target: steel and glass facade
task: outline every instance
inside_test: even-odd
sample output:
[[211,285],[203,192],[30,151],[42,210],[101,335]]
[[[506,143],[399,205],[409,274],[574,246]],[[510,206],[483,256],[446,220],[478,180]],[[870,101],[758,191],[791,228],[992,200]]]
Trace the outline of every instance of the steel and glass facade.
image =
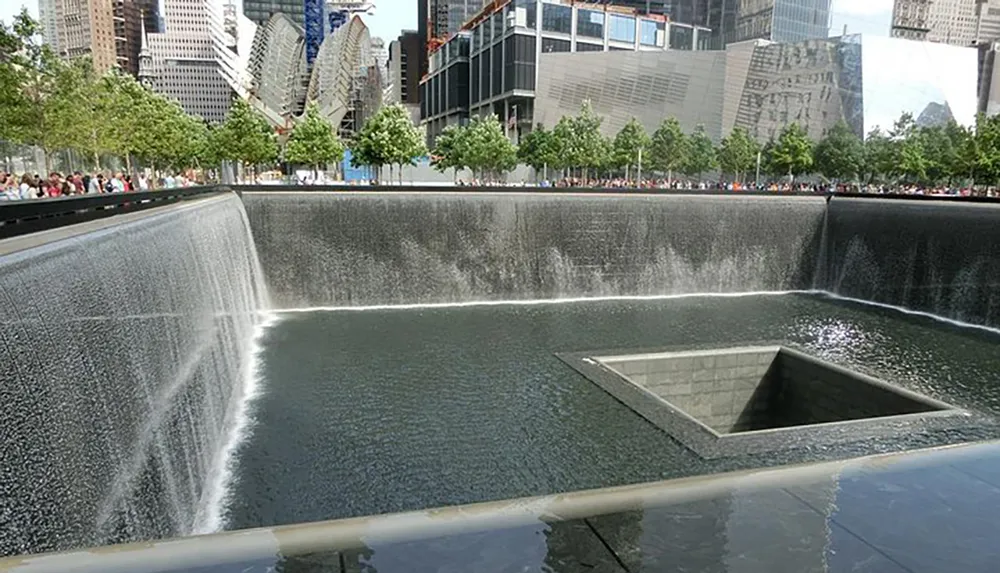
[[911,113],[919,125],[933,125],[952,119],[964,125],[974,124],[977,107],[978,49],[889,38],[854,35],[792,43],[746,42],[729,46],[723,51],[610,52],[598,54],[543,54],[539,61],[539,80],[534,97],[534,120],[552,127],[562,116],[576,113],[585,98],[605,120],[601,128],[611,136],[635,116],[651,133],[665,117],[676,117],[686,131],[701,124],[716,142],[738,125],[762,142],[774,137],[792,121],[803,127],[812,138],[819,139],[836,122],[845,121],[859,137],[877,129],[887,131],[903,112]]
[[[246,17],[257,24],[262,25],[268,22],[274,14],[283,14],[300,26],[305,26],[305,10],[306,4],[305,0],[243,0],[243,12]],[[320,1],[315,4],[321,7]]]
[[503,119],[513,140],[532,125],[535,88],[539,80],[538,63],[542,53],[563,53],[625,51],[701,50],[706,48],[710,31],[701,27],[672,23],[663,17],[641,15],[619,8],[605,7],[601,9],[537,0],[514,0],[493,13],[486,15],[475,24],[457,34],[430,56],[430,72],[421,84],[421,115],[431,141],[447,125],[464,123],[473,115],[483,116],[493,114]]

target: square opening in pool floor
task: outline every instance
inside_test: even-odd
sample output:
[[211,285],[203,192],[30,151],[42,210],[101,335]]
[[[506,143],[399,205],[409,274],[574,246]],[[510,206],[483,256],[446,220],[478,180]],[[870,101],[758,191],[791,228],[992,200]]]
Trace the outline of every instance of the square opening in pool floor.
[[558,357],[620,401],[704,458],[741,456],[754,453],[879,438],[926,430],[946,430],[964,424],[969,413],[937,400],[823,360],[796,349],[780,345],[755,346],[715,349],[690,349],[626,354],[621,351],[559,353]]
[[725,434],[946,410],[949,406],[785,347],[750,348],[638,356],[605,357],[596,359],[608,368],[647,390],[718,434]]

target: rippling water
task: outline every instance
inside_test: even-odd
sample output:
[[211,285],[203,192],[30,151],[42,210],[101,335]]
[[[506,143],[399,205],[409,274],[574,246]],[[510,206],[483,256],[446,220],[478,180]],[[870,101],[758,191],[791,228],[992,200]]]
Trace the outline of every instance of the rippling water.
[[741,468],[847,456],[1000,436],[1000,424],[988,421],[959,433],[913,434],[892,443],[864,442],[819,448],[807,443],[783,454],[707,461],[698,457],[557,359],[552,353],[628,347],[784,341],[802,346],[825,358],[971,410],[991,415],[1000,413],[1000,335],[881,309],[804,294],[731,298],[694,298],[645,301],[610,301],[530,306],[493,306],[394,310],[326,311],[287,314],[267,332],[264,342],[262,395],[253,406],[253,434],[241,447],[227,509],[229,529],[345,517],[631,483]]

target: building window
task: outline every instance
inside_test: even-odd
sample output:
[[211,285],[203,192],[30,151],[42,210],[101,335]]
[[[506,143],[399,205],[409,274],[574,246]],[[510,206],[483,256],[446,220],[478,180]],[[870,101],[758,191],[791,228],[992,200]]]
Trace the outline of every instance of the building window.
[[578,35],[594,38],[603,38],[604,24],[604,13],[599,11],[585,10],[578,10],[576,31]]
[[543,31],[558,32],[556,33],[570,34],[572,29],[572,7],[559,4],[552,4],[544,3],[542,13],[542,25]]
[[491,71],[491,67],[490,50],[486,50],[482,52],[480,63],[480,101],[488,99],[491,95],[490,85]]
[[670,48],[678,50],[693,50],[693,29],[691,28],[677,25],[672,25],[670,31]]
[[536,41],[534,36],[523,34],[516,34],[505,39],[505,64],[504,91],[516,90],[534,90]]
[[710,44],[711,38],[708,30],[701,29],[703,30],[698,30],[697,39],[697,50],[706,50],[710,49]]
[[549,38],[542,37],[542,53],[546,53],[571,52],[571,42],[568,40]]
[[492,62],[491,68],[492,78],[492,95],[496,96],[502,94],[503,62],[503,50],[501,45],[496,45],[493,49],[491,54]]
[[578,41],[576,45],[576,52],[587,52],[604,51],[603,45],[599,44],[595,44],[583,42]]
[[635,43],[635,19],[631,17],[623,16],[612,13],[609,17],[609,40],[632,43]]
[[492,16],[493,37],[495,41],[496,40],[502,38],[504,31],[504,15],[502,12],[498,12]]
[[480,100],[480,60],[479,56],[474,56],[471,61],[471,102],[474,104]]
[[664,47],[665,34],[665,23],[648,20],[640,20],[640,44],[648,46]]
[[536,0],[516,0],[513,8],[515,16],[515,26],[536,29],[537,11],[537,7]]
[[471,48],[472,52],[477,52],[481,44],[481,25],[473,30],[472,35]]

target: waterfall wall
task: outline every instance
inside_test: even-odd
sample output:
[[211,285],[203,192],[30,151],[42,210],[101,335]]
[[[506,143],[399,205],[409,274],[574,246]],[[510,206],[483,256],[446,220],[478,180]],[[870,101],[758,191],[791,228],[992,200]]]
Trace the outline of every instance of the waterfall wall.
[[218,466],[219,453],[243,386],[253,328],[266,301],[256,255],[241,202],[234,194],[132,215],[126,215],[0,242],[0,444],[0,554],[9,555],[181,534],[192,531]]
[[827,231],[818,283],[825,289],[840,295],[899,306],[971,323],[1000,327],[1000,205],[868,198],[861,199],[835,198],[830,201],[827,217]]
[[780,290],[812,287],[827,202],[821,197],[785,197],[681,195],[570,195],[519,193],[343,193],[309,192],[245,192],[243,197],[273,302],[277,308],[469,301]]

